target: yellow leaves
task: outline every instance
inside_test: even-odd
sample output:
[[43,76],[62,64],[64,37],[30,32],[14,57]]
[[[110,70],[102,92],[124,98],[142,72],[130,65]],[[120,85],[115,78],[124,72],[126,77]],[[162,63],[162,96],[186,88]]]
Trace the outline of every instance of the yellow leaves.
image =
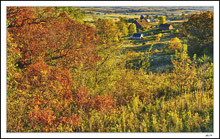
[[161,24],[165,24],[166,22],[166,16],[161,16],[159,17],[160,23]]
[[34,76],[33,80],[37,80],[38,78],[38,76]]
[[156,36],[159,38],[160,38],[164,35],[161,33],[160,33]]
[[45,70],[41,70],[40,72],[45,75],[49,72]]
[[[132,132],[141,131],[178,132],[186,131],[187,126],[190,126],[189,131],[193,131],[200,121],[204,119],[204,127],[196,129],[201,129],[210,130],[206,127],[211,120],[211,113],[213,104],[212,97],[212,89],[207,89],[212,87],[211,68],[206,71],[206,78],[211,78],[204,81],[204,85],[209,92],[203,95],[203,101],[200,101],[202,93],[197,91],[192,92],[191,90],[199,90],[202,86],[200,78],[196,73],[196,69],[192,68],[186,52],[177,54],[177,59],[173,62],[174,66],[175,72],[159,74],[150,72],[146,73],[144,69],[136,70],[124,68],[124,63],[130,58],[140,56],[141,61],[146,59],[141,56],[145,53],[128,52],[127,57],[115,56],[111,48],[106,49],[106,53],[102,48],[99,56],[103,57],[97,65],[104,63],[98,70],[87,70],[82,68],[88,67],[85,59],[91,59],[90,55],[85,55],[91,51],[74,51],[68,54],[70,59],[66,59],[64,63],[60,62],[59,65],[68,65],[68,62],[74,62],[79,63],[76,69],[62,68],[58,67],[56,61],[52,64],[43,57],[36,58],[32,56],[33,60],[33,64],[29,65],[27,71],[23,70],[21,75],[10,72],[9,76],[20,76],[25,75],[24,82],[28,85],[23,85],[22,92],[9,90],[14,93],[9,97],[8,106],[9,116],[12,120],[15,117],[21,117],[27,113],[31,113],[36,116],[30,117],[29,121],[33,121],[39,131],[54,132],[78,132],[87,131],[91,132],[104,131],[115,131]],[[171,41],[170,47],[177,49],[181,43],[180,40],[174,38]],[[23,112],[15,110],[17,104],[23,105],[27,108]],[[66,34],[65,39],[54,41],[63,47],[67,40]],[[204,110],[197,113],[197,104],[199,104]],[[74,46],[78,48],[83,44],[75,42]],[[180,88],[183,89],[183,93],[179,96],[177,94]],[[72,113],[76,113],[81,116],[80,121],[78,116],[71,116]],[[82,89],[76,89],[82,85],[88,90]],[[17,125],[16,122],[9,121],[10,125]],[[31,123],[27,123],[26,119],[22,122],[31,126]],[[27,104],[21,96],[26,96]],[[64,50],[60,53],[64,54],[69,51]],[[13,67],[13,63],[9,63],[8,66]],[[29,131],[23,125],[24,131]],[[52,56],[59,56],[59,54],[55,54]],[[182,88],[177,85],[184,85]],[[46,45],[46,41],[41,43]],[[10,89],[15,86],[10,85]],[[85,35],[87,39],[91,38]],[[109,57],[106,58],[108,52]],[[162,36],[158,35],[159,39]],[[9,82],[12,84],[15,82]],[[12,131],[10,127],[9,131]]]
[[170,40],[170,44],[168,48],[176,50],[180,50],[182,47],[182,45],[180,39],[176,37],[177,38],[174,38]]
[[35,111],[38,111],[39,110],[39,106],[37,105],[34,106]]

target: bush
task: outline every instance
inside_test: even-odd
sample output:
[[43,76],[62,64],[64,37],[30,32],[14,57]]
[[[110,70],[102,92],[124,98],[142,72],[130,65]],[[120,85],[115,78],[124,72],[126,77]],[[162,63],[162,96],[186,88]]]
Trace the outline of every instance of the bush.
[[176,28],[175,33],[179,33],[179,30],[177,29]]
[[158,42],[160,41],[160,38],[158,36],[155,41]]
[[164,35],[161,33],[160,33],[156,36],[160,38]]
[[177,38],[173,38],[170,40],[170,44],[168,48],[175,50],[180,50],[182,47],[182,45],[179,38],[175,37]]
[[155,53],[161,52],[157,49],[153,50],[154,54]]

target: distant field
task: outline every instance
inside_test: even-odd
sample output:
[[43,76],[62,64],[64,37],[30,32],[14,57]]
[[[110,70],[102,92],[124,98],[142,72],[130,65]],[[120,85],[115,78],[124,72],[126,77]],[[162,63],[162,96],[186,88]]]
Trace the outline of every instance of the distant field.
[[184,13],[185,14],[190,14],[197,13],[203,10],[201,9],[187,9],[186,7],[183,9],[178,9],[177,7],[171,10],[166,10],[166,8],[152,7],[120,7],[117,8],[113,7],[104,6],[105,7],[80,7],[79,6],[80,10],[85,10],[83,11],[98,13],[98,12],[103,13],[109,13],[113,12],[113,11],[118,13],[133,14],[138,14],[136,15],[145,14],[151,14],[155,15],[160,14],[165,14],[172,15],[170,14],[180,15]]
[[140,18],[140,15],[129,15],[115,14],[100,15],[96,15],[94,14],[95,15],[87,14],[85,20],[83,21],[93,21],[93,17],[104,19],[112,19],[116,21],[118,21],[120,16],[126,18],[130,19],[128,18]]
[[144,14],[155,15],[165,14],[172,15],[170,14],[178,15],[182,15],[183,13],[185,14],[190,14],[200,12],[196,10],[187,10],[187,12],[188,13],[184,13],[186,12],[186,10],[177,10],[175,11],[164,11],[150,12],[134,12],[131,14],[135,14],[139,15],[143,14],[146,15]]

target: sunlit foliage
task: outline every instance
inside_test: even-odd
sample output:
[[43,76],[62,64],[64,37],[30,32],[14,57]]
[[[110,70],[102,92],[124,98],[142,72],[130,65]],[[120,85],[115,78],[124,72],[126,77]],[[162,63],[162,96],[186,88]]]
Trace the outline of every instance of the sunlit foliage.
[[165,24],[166,22],[166,16],[160,16],[159,19],[160,20],[159,23],[161,24]]
[[55,7],[55,11],[56,10],[59,12],[64,12],[68,14],[72,19],[76,21],[83,22],[83,20],[86,16],[84,11],[80,11],[80,9],[72,7]]
[[120,21],[120,22],[117,23],[118,26],[122,35],[123,36],[127,36],[128,34],[128,28],[125,22]]
[[131,34],[131,35],[135,33],[137,33],[136,25],[133,23],[131,24],[130,24],[128,28],[129,34]]
[[97,33],[100,39],[100,42],[106,44],[113,42],[117,42],[119,41],[120,31],[120,30],[116,24],[112,19],[100,19],[95,22],[96,30]]
[[207,12],[202,12],[198,14],[194,14],[190,17],[188,21],[183,24],[183,33],[188,37],[189,51],[192,56],[195,53],[199,55],[208,54],[213,53],[213,12],[209,11],[205,11]]
[[[153,54],[153,44],[147,51],[141,52],[135,52],[132,50],[127,50],[122,54],[124,44],[119,41],[121,36],[126,35],[126,29],[127,25],[124,22],[116,24],[113,20],[107,19],[101,19],[96,21],[94,28],[86,24],[82,24],[72,17],[71,12],[73,10],[77,17],[81,17],[80,12],[70,8],[34,7],[7,7],[7,132],[213,132],[213,63],[207,55],[199,58],[194,55],[193,59],[189,58],[187,45],[182,45],[180,39],[176,38],[171,39],[169,49],[175,49],[175,53],[171,59],[173,67],[169,72],[159,73],[153,73],[148,70],[151,64],[150,58]],[[131,24],[128,29],[130,34],[136,33],[136,29],[135,25]],[[159,43],[162,34],[158,34],[155,43]],[[131,63],[136,60],[136,64]]]
[[183,47],[182,46],[181,42],[179,38],[175,37],[176,38],[172,38],[170,41],[169,49],[170,47],[170,49],[179,50]]

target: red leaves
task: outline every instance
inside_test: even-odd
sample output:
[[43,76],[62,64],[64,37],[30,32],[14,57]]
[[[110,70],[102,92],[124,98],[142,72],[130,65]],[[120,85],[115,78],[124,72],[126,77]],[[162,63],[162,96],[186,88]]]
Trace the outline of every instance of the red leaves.
[[76,93],[79,99],[82,99],[88,97],[88,88],[87,88],[84,86],[80,87],[77,87],[77,92]]
[[41,109],[37,106],[39,105],[35,106],[35,108],[30,112],[28,117],[29,119],[34,121],[34,123],[39,124],[43,123],[47,125],[52,125],[56,118],[56,116],[54,115],[52,110],[48,108]]
[[7,7],[7,20],[10,28],[11,27],[19,27],[27,23],[30,23],[31,22],[31,18],[34,18],[34,10],[33,12],[32,8],[26,7]]
[[41,84],[47,80],[47,76],[50,71],[49,67],[44,61],[42,57],[39,58],[39,59],[35,61],[35,63],[27,67],[26,70],[27,80],[32,86],[32,87],[36,86],[35,87],[45,86],[43,84]]
[[16,44],[12,48],[9,54],[19,54],[20,56],[12,60],[17,62],[20,72],[21,70],[20,78],[17,79],[20,92],[26,97],[27,101],[24,102],[27,108],[28,117],[33,122],[34,126],[39,128],[44,131],[57,131],[56,127],[61,123],[74,130],[76,126],[79,126],[79,117],[72,112],[74,105],[82,106],[82,108],[86,110],[93,109],[95,103],[97,103],[95,109],[111,109],[113,105],[111,99],[107,97],[91,99],[88,88],[84,87],[79,87],[74,95],[71,89],[74,87],[73,77],[71,73],[71,69],[74,68],[92,69],[97,64],[95,64],[99,59],[96,53],[96,49],[97,39],[94,34],[94,28],[88,25],[73,21],[64,13],[59,15],[53,8],[42,8],[20,7],[9,7],[7,15],[8,25],[8,31],[7,35],[8,45]]
[[114,99],[108,96],[97,96],[94,98],[95,104],[95,108],[101,111],[108,111],[114,108],[114,103],[115,105]]
[[[55,16],[56,11],[51,8],[41,8],[42,12],[48,14],[43,18],[38,18],[38,16],[34,14],[35,10],[31,8],[27,8],[13,7],[12,9],[8,8],[8,23],[14,15],[21,17],[12,21],[9,26],[9,31],[12,35],[14,43],[15,42],[20,46],[22,46],[20,50],[22,56],[19,61],[21,64],[26,65],[32,64],[40,55],[49,63],[53,60],[58,59],[59,65],[63,65],[69,67],[77,67],[79,63],[83,62],[86,66],[90,66],[98,60],[97,54],[95,53],[96,45],[96,40],[94,36],[94,28],[87,25],[76,22],[72,20],[64,13]],[[16,25],[11,28],[12,24],[16,24]],[[16,13],[11,11],[16,10]],[[82,52],[84,53],[82,58]]]
[[[43,108],[43,109],[38,107],[38,105],[29,113],[28,118],[29,119],[33,122],[33,127],[34,129],[37,125],[41,125],[43,126],[43,130],[47,132],[47,131],[54,130],[56,131],[56,128],[61,123],[68,127],[71,127],[73,131],[75,128],[75,127],[80,125],[79,121],[80,119],[80,117],[75,114],[70,115],[67,117],[63,117],[57,118],[54,114],[54,113],[51,109],[47,108]],[[55,127],[55,128],[48,128],[50,127]]]
[[[56,131],[58,125],[63,122],[74,130],[75,126],[79,126],[79,118],[77,115],[73,114],[69,111],[71,108],[71,102],[75,102],[75,98],[72,93],[71,89],[74,84],[73,83],[72,76],[69,70],[64,67],[52,67],[47,65],[42,57],[41,57],[33,63],[25,68],[26,72],[25,71],[27,79],[26,82],[32,86],[29,89],[29,98],[27,104],[29,108],[34,107],[34,108],[29,114],[29,118],[34,122],[34,126],[38,126],[42,127],[44,131]],[[38,107],[47,107],[42,109]]]
[[76,95],[77,97],[77,104],[80,108],[81,105],[82,108],[87,110],[87,111],[91,108],[93,108],[94,102],[90,99],[89,95],[88,88],[84,86],[80,86],[82,87],[77,87]]
[[96,109],[100,111],[106,112],[114,108],[115,103],[114,99],[108,96],[103,96],[105,95],[100,96],[96,96],[93,98],[89,97],[89,95],[88,88],[87,88],[83,86],[84,87],[78,87],[76,93],[78,99],[77,99],[78,101],[77,102],[79,107],[82,106],[82,108],[86,110],[87,111],[91,109]]
[[81,125],[79,123],[80,117],[75,114],[70,115],[72,116],[67,117],[63,117],[57,118],[57,121],[60,123],[64,123],[62,124],[69,125],[75,127]]

